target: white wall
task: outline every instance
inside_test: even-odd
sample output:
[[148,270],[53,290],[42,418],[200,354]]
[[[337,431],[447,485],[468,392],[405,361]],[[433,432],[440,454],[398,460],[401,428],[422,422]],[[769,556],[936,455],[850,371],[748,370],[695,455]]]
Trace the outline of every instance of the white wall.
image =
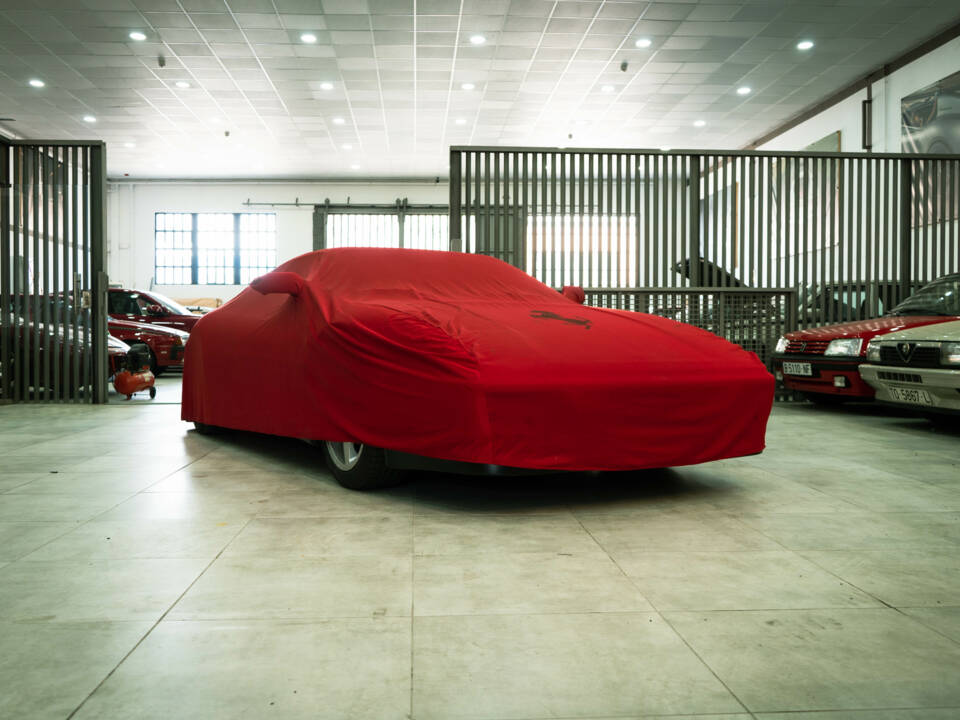
[[[900,104],[902,98],[955,72],[960,71],[960,38],[956,38],[888,76],[873,86],[873,152],[900,152]],[[863,90],[761,146],[762,150],[797,151],[835,131],[841,131],[841,152],[862,152],[861,121],[861,103],[866,97],[866,90]]]
[[[154,272],[154,212],[229,212],[264,211],[277,213],[278,241],[278,264],[312,249],[312,205],[328,199],[333,203],[392,203],[398,198],[407,198],[412,204],[444,204],[448,202],[447,183],[366,183],[346,184],[324,183],[203,183],[184,181],[151,182],[121,181],[108,184],[108,271],[111,282],[144,289],[150,288]],[[152,286],[170,297],[215,297],[227,300],[242,291],[242,285],[183,286]],[[248,200],[253,203],[292,203],[299,198],[302,207],[248,207],[243,204]]]

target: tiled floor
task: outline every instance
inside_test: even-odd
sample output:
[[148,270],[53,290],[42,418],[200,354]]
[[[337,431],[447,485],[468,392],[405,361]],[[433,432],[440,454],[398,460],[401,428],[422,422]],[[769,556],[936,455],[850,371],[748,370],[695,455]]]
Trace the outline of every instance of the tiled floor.
[[[870,407],[824,410],[802,405],[775,409],[764,455],[683,469],[605,476],[571,475],[517,480],[422,475],[403,488],[368,495],[341,490],[326,471],[315,449],[295,441],[249,436],[200,437],[178,420],[179,406],[137,399],[101,407],[0,407],[0,718],[351,718],[484,719],[680,717],[781,720],[943,720],[960,718],[960,433]],[[176,397],[176,380],[164,380],[158,400]]]

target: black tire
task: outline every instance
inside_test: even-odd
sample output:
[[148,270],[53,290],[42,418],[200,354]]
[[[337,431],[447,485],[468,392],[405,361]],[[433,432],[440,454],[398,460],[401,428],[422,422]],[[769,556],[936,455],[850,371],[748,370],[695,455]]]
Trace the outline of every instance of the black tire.
[[156,388],[152,386],[149,389],[149,396],[151,400],[155,398],[156,396]]
[[850,400],[849,396],[836,395],[821,393],[804,392],[803,394],[805,398],[816,405],[825,406],[835,406],[843,404]]
[[338,456],[336,446],[342,446],[343,443],[324,442],[323,447],[329,468],[341,486],[350,490],[367,491],[391,487],[403,483],[405,474],[401,471],[387,467],[384,450],[369,445],[359,444],[358,458],[352,463],[344,463],[342,457]]
[[206,424],[194,421],[194,424],[196,432],[202,435],[215,435],[222,431],[221,427]]

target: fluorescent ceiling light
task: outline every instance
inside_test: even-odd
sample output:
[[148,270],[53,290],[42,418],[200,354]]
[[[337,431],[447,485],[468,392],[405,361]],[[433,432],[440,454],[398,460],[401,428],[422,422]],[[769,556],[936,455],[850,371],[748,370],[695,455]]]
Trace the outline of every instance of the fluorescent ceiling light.
[[651,46],[652,42],[649,38],[640,38],[635,41],[635,46],[638,48],[647,48]]
[[325,91],[327,91],[332,90],[334,86],[331,82],[323,82],[320,84],[320,88]]
[[346,124],[344,118],[340,117],[334,117],[332,120],[333,124],[340,125]]
[[805,40],[798,43],[796,48],[803,51],[811,49],[815,44],[809,40]]
[[693,123],[695,127],[703,127],[706,125],[706,121],[701,119],[702,120],[697,120]]
[[185,89],[191,87],[190,83],[186,81],[178,81],[175,83],[176,87]]
[[303,33],[300,37],[301,41],[308,44],[312,44],[317,42],[317,36],[311,33]]
[[461,88],[464,90],[468,91],[476,89],[475,88],[475,83],[466,82],[461,84]]
[[471,44],[476,45],[483,45],[486,41],[485,36],[478,34],[474,34],[469,39]]
[[86,115],[84,116],[83,116],[82,120],[87,123],[94,123],[96,122],[96,118],[94,116],[90,115]]
[[752,90],[750,87],[746,86],[742,86],[738,88],[737,89],[737,94],[742,95],[746,95],[750,94]]
[[29,85],[36,88],[41,88],[45,86],[45,81],[38,79],[29,79]]
[[146,40],[146,34],[140,31],[133,31],[129,33],[129,38],[135,41],[142,41]]

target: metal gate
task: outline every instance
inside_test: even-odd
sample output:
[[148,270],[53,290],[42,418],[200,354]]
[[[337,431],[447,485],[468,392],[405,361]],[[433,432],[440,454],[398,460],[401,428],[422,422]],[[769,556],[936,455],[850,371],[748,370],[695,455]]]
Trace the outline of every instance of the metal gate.
[[108,374],[107,355],[105,244],[105,145],[100,142],[24,141],[0,139],[0,402],[106,402]]
[[[523,248],[513,263],[552,287],[572,284],[594,288],[729,287],[794,290],[798,328],[880,315],[922,283],[960,269],[960,156],[879,155],[873,154],[676,151],[536,148],[452,147],[450,157],[450,229],[452,250],[474,251],[479,236],[492,248]],[[519,230],[499,221],[506,208],[515,208],[510,214]]]
[[333,204],[328,201],[314,205],[313,218],[313,249],[344,247],[383,247],[440,250],[449,250],[448,209],[446,205],[412,205],[405,199],[398,199],[392,204]]

